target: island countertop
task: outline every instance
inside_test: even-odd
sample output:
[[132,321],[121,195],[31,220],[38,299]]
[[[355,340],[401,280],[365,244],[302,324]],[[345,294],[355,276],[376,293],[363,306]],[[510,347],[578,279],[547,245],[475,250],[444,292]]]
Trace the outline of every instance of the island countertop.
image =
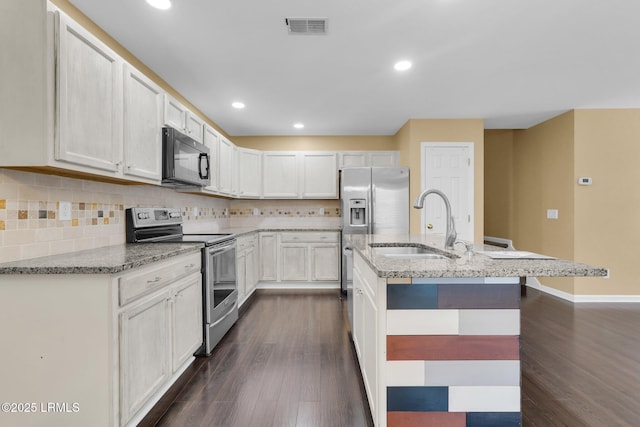
[[[345,236],[346,242],[357,251],[381,278],[429,277],[434,278],[459,277],[564,277],[587,276],[602,277],[607,275],[608,269],[560,259],[494,259],[476,252],[470,257],[466,255],[464,245],[456,244],[454,250],[444,250],[444,238],[436,235],[374,235],[352,234]],[[433,251],[454,256],[450,259],[401,259],[383,256],[375,252],[371,245],[381,245],[396,246],[410,245],[430,247]],[[494,246],[474,244],[474,251],[493,251],[502,249]]]

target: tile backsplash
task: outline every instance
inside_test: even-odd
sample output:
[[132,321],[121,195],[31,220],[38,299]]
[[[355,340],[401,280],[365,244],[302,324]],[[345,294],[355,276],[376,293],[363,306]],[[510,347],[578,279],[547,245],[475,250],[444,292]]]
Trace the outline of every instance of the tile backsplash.
[[[125,243],[125,209],[131,207],[172,207],[181,209],[185,232],[215,232],[228,227],[275,227],[279,228],[330,227],[340,227],[340,205],[338,200],[232,200],[179,193],[171,189],[149,185],[122,185],[5,169],[0,169],[0,263]],[[60,220],[58,213],[61,200],[71,202],[71,220]]]
[[[142,206],[161,207],[176,207],[181,209],[185,226],[198,227],[214,232],[229,225],[229,200],[184,194],[163,187],[144,185],[122,185],[4,169],[0,169],[0,262],[4,262],[125,243],[125,224],[124,212],[126,208]],[[71,201],[71,220],[59,220],[58,211],[60,201]]]

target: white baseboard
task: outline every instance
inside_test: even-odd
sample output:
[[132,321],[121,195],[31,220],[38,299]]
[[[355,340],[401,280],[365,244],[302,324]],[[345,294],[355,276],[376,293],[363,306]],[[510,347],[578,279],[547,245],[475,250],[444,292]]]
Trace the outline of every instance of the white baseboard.
[[640,302],[640,295],[592,295],[572,294],[550,287],[543,285],[534,277],[527,277],[527,286],[536,289],[546,293],[574,303],[636,303]]
[[323,289],[340,289],[340,282],[259,282],[257,285],[257,289],[275,289],[298,290]]

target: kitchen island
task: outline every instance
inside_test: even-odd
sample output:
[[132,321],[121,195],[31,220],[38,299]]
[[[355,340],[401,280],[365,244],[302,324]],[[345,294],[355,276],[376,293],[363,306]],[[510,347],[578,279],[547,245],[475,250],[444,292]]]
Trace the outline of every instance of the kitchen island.
[[[606,276],[606,269],[558,259],[493,259],[479,252],[500,249],[491,246],[475,247],[473,255],[467,252],[464,245],[456,245],[456,251],[444,250],[442,238],[422,235],[350,235],[346,237],[354,253],[353,292],[353,338],[375,426],[404,427],[431,425],[464,426],[521,426],[520,354],[520,276]],[[396,253],[388,247],[412,247],[433,253],[428,258]]]

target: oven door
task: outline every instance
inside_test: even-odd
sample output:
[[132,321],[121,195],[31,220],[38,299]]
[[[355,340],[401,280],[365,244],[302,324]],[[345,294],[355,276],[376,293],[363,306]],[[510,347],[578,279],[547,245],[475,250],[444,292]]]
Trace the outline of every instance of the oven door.
[[213,325],[232,311],[237,308],[236,258],[236,242],[228,242],[209,248],[204,248],[207,253],[207,257],[205,277],[205,318],[207,324]]

